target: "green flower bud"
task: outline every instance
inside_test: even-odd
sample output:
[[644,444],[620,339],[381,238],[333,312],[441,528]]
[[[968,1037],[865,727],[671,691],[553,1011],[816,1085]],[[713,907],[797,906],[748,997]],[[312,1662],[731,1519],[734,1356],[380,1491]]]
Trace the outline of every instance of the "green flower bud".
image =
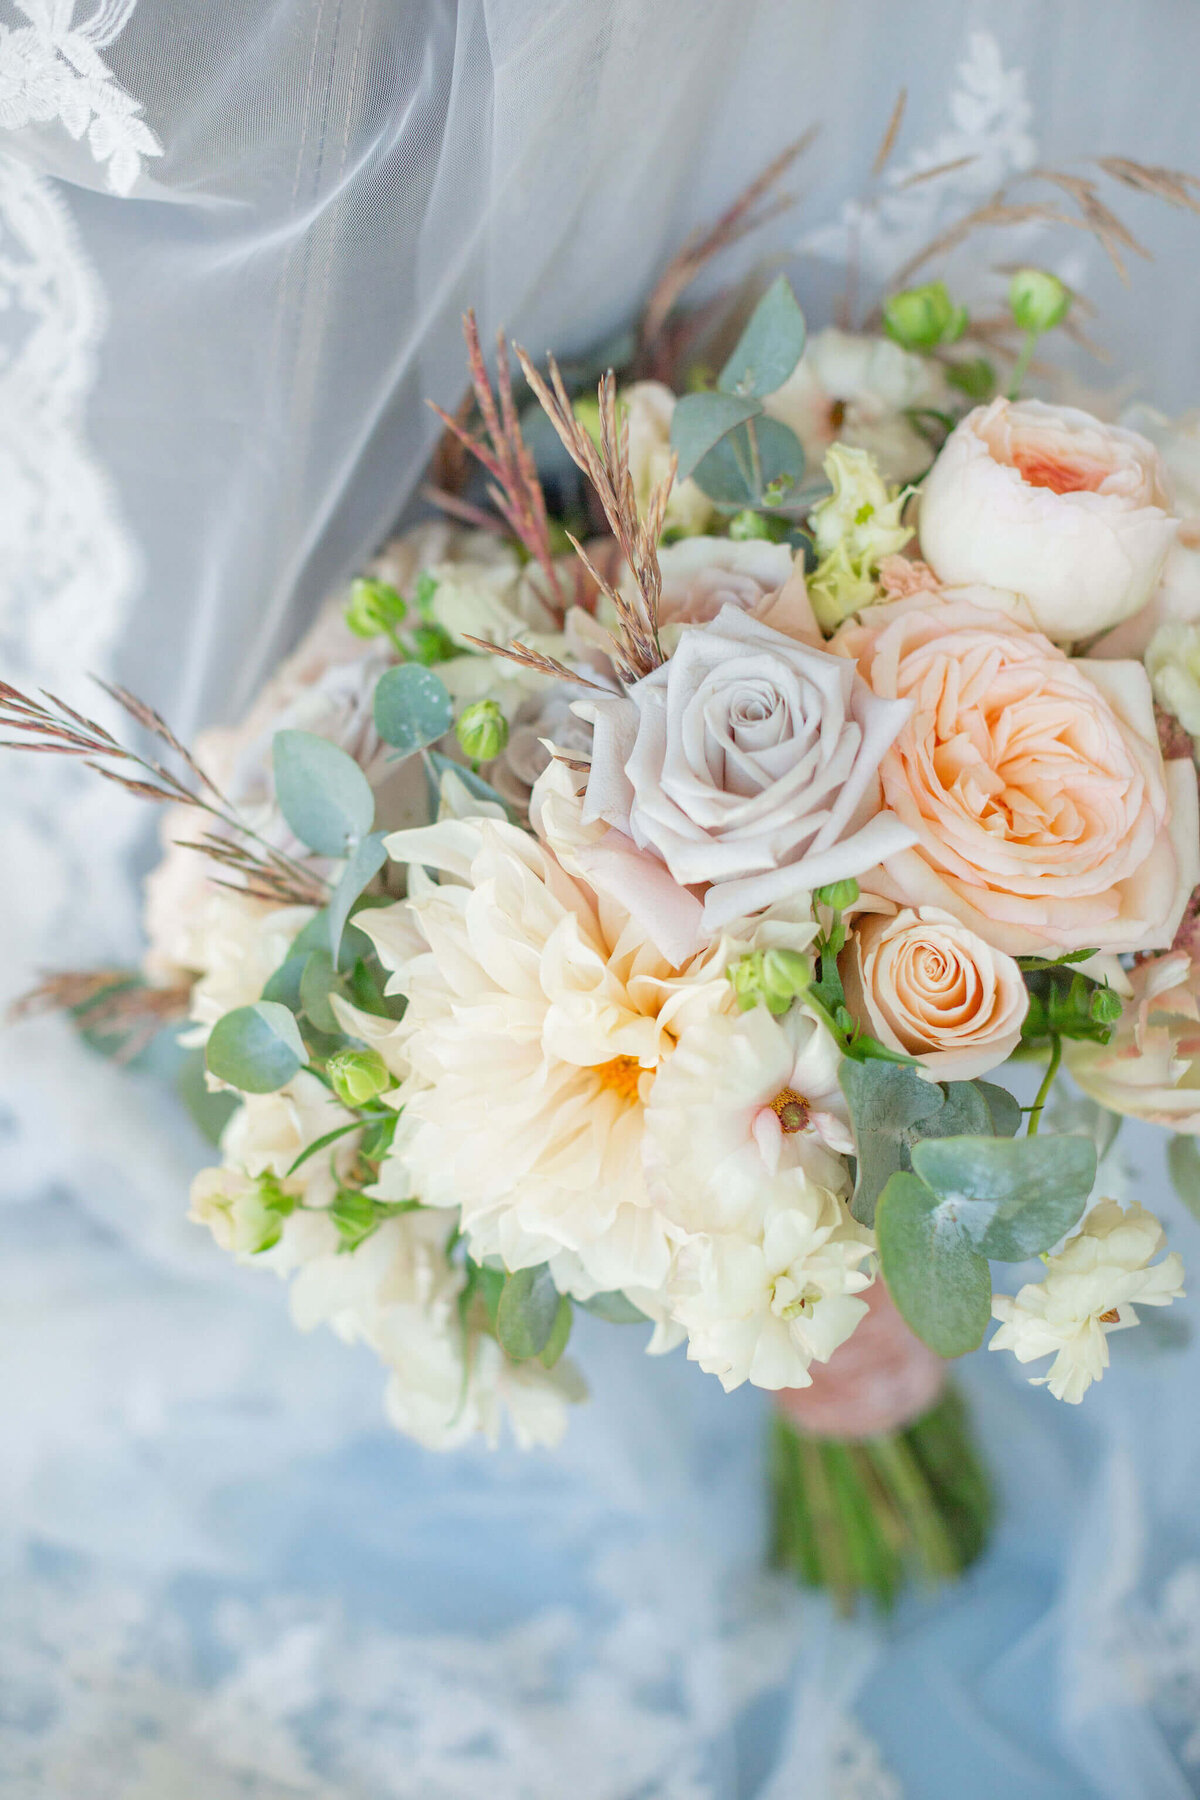
[[347,1108],[356,1109],[367,1104],[392,1085],[392,1076],[382,1056],[373,1049],[356,1050],[348,1049],[334,1053],[326,1063],[326,1071],[336,1096]]
[[727,974],[735,993],[740,1010],[747,1011],[762,1002],[773,1016],[780,1016],[788,1010],[794,999],[808,988],[812,979],[812,969],[807,956],[784,948],[750,952],[729,966]]
[[347,626],[356,636],[370,638],[392,629],[406,616],[406,604],[395,588],[385,582],[367,578],[357,578],[352,584],[344,615]]
[[1110,987],[1099,987],[1093,992],[1090,1007],[1090,1014],[1093,1021],[1101,1025],[1113,1025],[1120,1017],[1123,1009],[1121,999]]
[[734,515],[730,520],[728,528],[728,536],[735,541],[743,541],[769,538],[771,534],[769,522],[759,513],[751,509],[745,509]]
[[440,625],[424,623],[415,628],[411,634],[411,649],[412,659],[428,667],[440,662],[449,661],[462,653],[461,648]]
[[457,720],[455,728],[457,739],[465,754],[474,761],[485,762],[491,760],[503,751],[508,741],[509,729],[507,721],[498,703],[489,699],[474,703],[465,708]]
[[814,891],[813,898],[815,903],[827,906],[838,912],[843,911],[858,899],[860,891],[857,881],[851,877],[837,882],[819,887]]
[[1061,323],[1070,309],[1072,295],[1059,279],[1049,272],[1033,268],[1023,268],[1014,273],[1010,284],[1008,299],[1014,321],[1023,331],[1037,335],[1043,334]]
[[928,351],[940,345],[957,341],[965,330],[968,316],[965,307],[954,305],[943,282],[935,281],[888,297],[884,306],[884,324],[887,334],[904,348],[919,351]]

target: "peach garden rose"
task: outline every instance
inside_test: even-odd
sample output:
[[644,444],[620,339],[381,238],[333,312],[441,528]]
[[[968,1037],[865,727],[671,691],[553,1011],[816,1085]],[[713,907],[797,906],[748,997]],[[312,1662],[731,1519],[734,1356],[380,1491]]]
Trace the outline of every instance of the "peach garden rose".
[[1091,639],[1139,611],[1152,596],[1179,525],[1170,514],[1166,472],[1156,447],[1136,432],[1105,424],[1078,409],[998,399],[969,413],[948,437],[921,490],[919,533],[921,555],[944,585],[985,584],[1024,595],[1036,625],[1054,640],[1067,642]]
[[893,1050],[915,1056],[941,1080],[967,1080],[983,1074],[1001,1064],[1017,1047],[1028,1006],[1028,994],[1016,960],[991,946],[949,914],[935,907],[903,908],[890,917],[867,913],[858,917],[840,964],[848,1002],[869,1033]]
[[879,765],[885,803],[916,838],[915,847],[887,855],[863,886],[903,906],[942,908],[1000,951],[1052,955],[1085,948],[1125,952],[1168,947],[1200,870],[1195,773],[1190,760],[1165,763],[1157,743],[1149,680],[1139,663],[1072,660],[1040,633],[1021,627],[1016,600],[976,588],[934,598],[921,595],[871,609],[867,624],[843,626],[830,647],[851,658],[879,696],[910,701],[914,710]]

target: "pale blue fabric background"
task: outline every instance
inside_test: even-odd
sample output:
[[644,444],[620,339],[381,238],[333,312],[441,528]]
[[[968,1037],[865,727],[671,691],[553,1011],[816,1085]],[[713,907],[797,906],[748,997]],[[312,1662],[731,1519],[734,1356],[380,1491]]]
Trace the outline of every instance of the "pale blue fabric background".
[[[577,1348],[594,1393],[557,1455],[424,1454],[381,1425],[379,1370],[367,1353],[294,1333],[273,1279],[233,1268],[184,1217],[187,1175],[204,1153],[157,1091],[96,1063],[52,1022],[0,1038],[0,1788],[19,1800],[710,1800],[1171,1800],[1200,1791],[1200,1359],[1192,1301],[1113,1343],[1115,1368],[1079,1411],[1057,1406],[1008,1359],[978,1354],[961,1371],[1005,1505],[992,1554],[952,1596],[911,1600],[887,1628],[833,1622],[823,1605],[762,1574],[764,1396],[723,1393],[680,1358],[645,1360],[637,1331],[581,1322]],[[276,0],[138,1],[103,54],[162,144],[128,200],[112,195],[90,147],[53,118],[0,136],[0,621],[5,673],[79,692],[87,668],[113,668],[186,727],[234,714],[328,589],[366,556],[411,493],[430,441],[421,395],[458,396],[457,310],[469,301],[539,345],[580,343],[623,316],[691,224],[709,219],[778,146],[820,116],[826,131],[799,178],[800,210],[767,241],[799,253],[797,283],[815,322],[832,293],[841,203],[859,190],[899,83],[911,89],[898,160],[975,145],[980,193],[1024,162],[1105,151],[1200,167],[1194,99],[1200,11],[1181,0],[966,6],[585,0],[550,9],[514,0]],[[137,821],[118,801],[6,766],[0,796],[2,987],[18,992],[36,965],[127,956],[135,944]],[[1159,257],[1124,290],[1085,241],[1044,250],[1103,304],[1098,331],[1156,401],[1178,411],[1198,401],[1196,221],[1134,201],[1130,216]],[[1163,1212],[1173,1244],[1200,1267],[1200,1228],[1167,1193],[1159,1142],[1130,1131],[1127,1190]],[[894,261],[933,218],[885,220],[875,252]],[[0,2],[7,29],[52,9]],[[982,251],[959,278],[987,277]]]

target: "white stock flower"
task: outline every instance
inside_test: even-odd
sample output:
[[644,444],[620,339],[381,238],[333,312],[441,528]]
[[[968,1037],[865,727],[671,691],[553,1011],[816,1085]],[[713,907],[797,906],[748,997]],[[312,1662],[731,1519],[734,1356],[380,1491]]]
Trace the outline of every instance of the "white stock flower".
[[187,920],[187,939],[180,939],[188,959],[185,966],[198,976],[192,989],[189,1014],[194,1026],[181,1036],[181,1042],[190,1045],[204,1044],[214,1024],[227,1012],[258,1000],[268,979],[283,963],[294,939],[314,915],[311,907],[278,907],[253,897],[209,883],[199,906]]
[[810,1362],[827,1360],[850,1335],[869,1308],[859,1296],[874,1277],[860,1266],[872,1249],[872,1237],[852,1220],[837,1195],[806,1178],[798,1169],[789,1204],[772,1215],[758,1241],[731,1234],[697,1239],[680,1251],[670,1293],[672,1317],[688,1331],[688,1355],[730,1391],[746,1381],[768,1389],[805,1387],[811,1383]]
[[908,353],[890,339],[827,328],[810,336],[803,357],[789,380],[764,401],[767,412],[789,426],[798,435],[810,464],[816,465],[834,441],[872,453],[886,479],[900,483],[918,476],[930,462],[930,446],[905,415],[911,409],[930,408],[945,412],[951,397],[940,368],[933,360]]
[[1164,1306],[1182,1294],[1183,1263],[1174,1251],[1152,1266],[1151,1261],[1165,1246],[1165,1236],[1156,1217],[1136,1203],[1124,1211],[1114,1200],[1100,1200],[1059,1253],[1047,1259],[1043,1280],[1023,1286],[1016,1296],[993,1295],[992,1313],[1002,1323],[989,1344],[991,1350],[1009,1349],[1022,1364],[1053,1354],[1054,1361],[1047,1376],[1030,1378],[1035,1385],[1048,1385],[1055,1398],[1078,1404],[1093,1381],[1100,1379],[1109,1362],[1106,1334],[1139,1323],[1134,1304]]
[[861,873],[912,843],[912,833],[880,809],[878,765],[911,711],[911,702],[876,698],[849,663],[783,635],[728,605],[712,624],[688,628],[670,659],[617,698],[587,696],[576,708],[595,728],[584,818],[604,822],[662,861],[680,887],[709,883],[703,902],[705,927],[711,932],[800,891]]
[[[657,381],[641,381],[620,390],[618,402],[627,422],[629,463],[639,515],[645,516],[652,490],[665,479],[671,463],[670,429],[677,398],[669,387]],[[692,479],[675,482],[670,492],[663,527],[689,536],[702,532],[713,514],[713,504]]]
[[[733,1004],[722,944],[678,969],[664,957],[626,911],[574,877],[539,840],[499,820],[449,821],[389,839],[391,856],[410,864],[410,900],[401,911],[418,925],[427,945],[388,985],[409,997],[395,1036],[413,1072],[395,1097],[403,1109],[394,1148],[419,1197],[432,1206],[460,1207],[475,1256],[499,1255],[510,1270],[549,1261],[561,1288],[584,1296],[614,1288],[657,1291],[669,1268],[671,1232],[652,1202],[642,1174],[642,1111],[655,1071],[688,1020]],[[385,963],[389,960],[389,909],[362,918]],[[419,872],[427,866],[453,877],[435,886]]]
[[324,1155],[312,1156],[289,1180],[289,1171],[298,1156],[320,1138],[354,1120],[316,1076],[303,1070],[276,1093],[246,1095],[222,1132],[221,1147],[223,1162],[253,1178],[266,1174],[286,1183],[287,1191],[299,1195],[309,1207],[326,1207],[334,1197],[339,1176],[344,1176],[353,1160],[357,1144],[357,1133],[347,1133]]
[[1095,638],[1138,612],[1151,599],[1179,525],[1169,514],[1165,470],[1156,448],[1137,433],[1099,421],[1084,411],[1032,401],[996,400],[969,413],[949,436],[922,487],[919,520],[920,553],[944,586],[981,584],[1022,594],[1038,629],[1060,643]]
[[200,1170],[192,1181],[188,1217],[193,1222],[207,1227],[220,1248],[240,1257],[258,1254],[278,1242],[284,1223],[277,1208],[272,1208],[262,1182],[235,1168],[218,1166]]
[[1158,626],[1146,649],[1144,659],[1155,699],[1163,708],[1174,716],[1193,737],[1200,736],[1200,624],[1169,620]]

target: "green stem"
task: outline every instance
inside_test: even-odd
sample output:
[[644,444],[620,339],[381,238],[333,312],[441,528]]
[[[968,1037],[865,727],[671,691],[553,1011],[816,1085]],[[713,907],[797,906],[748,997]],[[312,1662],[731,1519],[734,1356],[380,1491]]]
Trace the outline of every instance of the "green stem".
[[1062,1039],[1056,1036],[1052,1039],[1050,1056],[1047,1068],[1030,1113],[1027,1128],[1027,1136],[1037,1135],[1039,1127],[1041,1115],[1060,1065],[1062,1056]]
[[1019,399],[1020,389],[1029,367],[1040,335],[1031,331],[1026,334],[1025,340],[1013,370],[1011,381],[1007,397],[1011,402]]
[[868,1447],[876,1466],[905,1519],[927,1575],[935,1579],[950,1576],[958,1572],[959,1559],[952,1539],[942,1519],[928,1480],[903,1434],[894,1434],[869,1440]]

